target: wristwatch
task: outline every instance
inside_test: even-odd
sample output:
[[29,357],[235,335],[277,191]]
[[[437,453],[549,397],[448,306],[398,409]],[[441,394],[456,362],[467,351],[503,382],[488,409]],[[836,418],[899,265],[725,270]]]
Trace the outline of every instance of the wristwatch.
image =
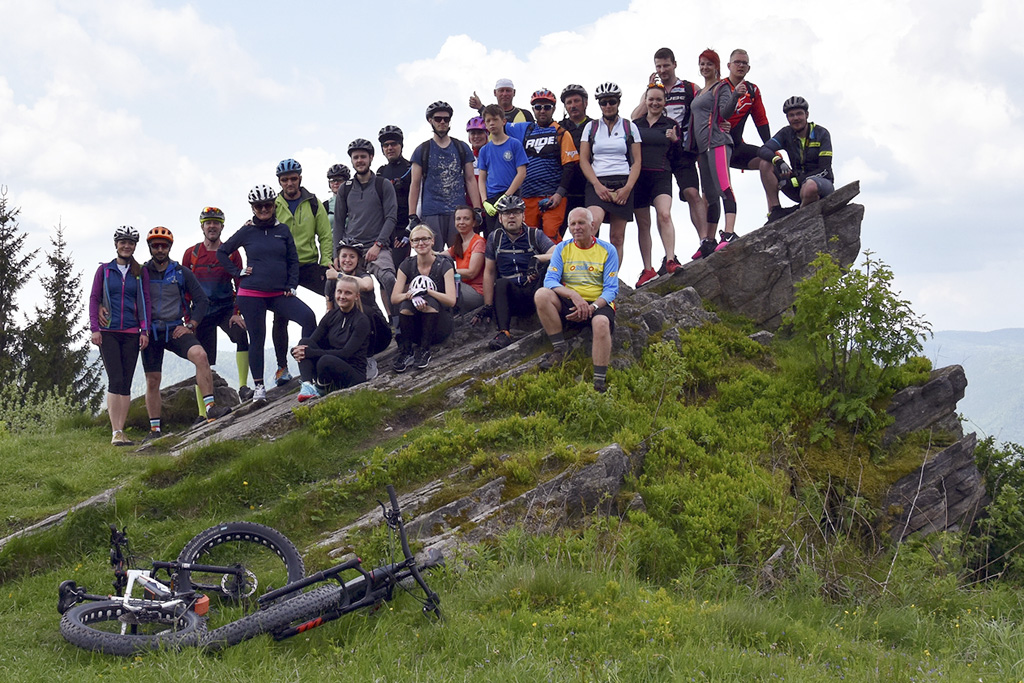
[[374,243],[375,246],[382,250],[385,249],[385,245],[382,241],[378,240],[377,239]]
[[190,330],[193,331],[195,330],[195,324],[192,320],[184,324],[184,326]]
[[592,308],[592,310],[596,312],[598,310],[598,306],[595,302],[591,302],[590,305]]

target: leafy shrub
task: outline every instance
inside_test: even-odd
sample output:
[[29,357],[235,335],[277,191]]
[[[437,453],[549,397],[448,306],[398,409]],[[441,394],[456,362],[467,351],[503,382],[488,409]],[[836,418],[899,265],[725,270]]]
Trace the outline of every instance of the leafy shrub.
[[18,372],[10,382],[0,386],[0,437],[5,433],[24,432],[33,432],[42,433],[53,432],[59,424],[74,418],[81,413],[81,408],[77,406],[68,394],[53,390],[40,390],[34,385],[26,385],[23,374]]
[[1005,575],[1017,581],[1024,579],[1024,515],[1024,446],[1012,442],[996,446],[994,438],[990,436],[979,442],[975,452],[976,464],[985,477],[987,492],[993,501],[986,510],[987,515],[977,522],[978,535],[973,544],[973,562],[979,574],[988,577]]
[[923,339],[930,333],[930,325],[911,310],[908,300],[901,299],[891,288],[893,273],[886,264],[871,257],[871,251],[866,251],[863,265],[859,269],[842,267],[828,254],[821,254],[811,263],[816,272],[798,284],[792,326],[797,335],[807,342],[813,354],[824,405],[839,422],[879,427],[879,418],[872,404],[900,366],[921,352]]

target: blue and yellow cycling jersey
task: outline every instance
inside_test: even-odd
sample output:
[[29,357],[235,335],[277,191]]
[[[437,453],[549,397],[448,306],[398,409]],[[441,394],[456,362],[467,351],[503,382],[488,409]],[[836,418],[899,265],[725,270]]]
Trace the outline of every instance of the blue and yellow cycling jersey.
[[544,280],[544,287],[554,289],[560,286],[565,286],[576,291],[588,302],[593,302],[602,297],[610,305],[618,294],[618,256],[615,247],[603,240],[597,238],[592,246],[582,249],[573,241],[567,241],[557,244]]

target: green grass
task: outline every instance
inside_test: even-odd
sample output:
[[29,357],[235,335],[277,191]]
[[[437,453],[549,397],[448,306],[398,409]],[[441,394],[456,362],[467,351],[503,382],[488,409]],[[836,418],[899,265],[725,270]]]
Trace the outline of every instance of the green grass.
[[[876,436],[829,424],[806,361],[783,341],[767,349],[749,341],[740,326],[721,323],[685,332],[679,345],[654,344],[640,363],[611,373],[609,393],[598,394],[589,386],[590,360],[578,356],[553,372],[530,372],[501,384],[478,386],[461,409],[444,409],[444,386],[405,400],[367,391],[321,402],[297,413],[304,428],[274,441],[216,443],[173,458],[163,452],[139,456],[109,447],[106,430],[70,424],[52,435],[0,435],[0,463],[8,474],[0,486],[10,525],[19,526],[125,481],[111,505],[79,511],[54,529],[14,541],[0,552],[0,630],[8,636],[0,651],[0,680],[327,680],[560,681],[904,681],[1024,680],[1023,594],[1007,581],[968,590],[964,539],[954,535],[905,544],[895,557],[880,550],[875,507],[887,483],[911,470],[934,441],[911,437],[892,450],[880,449]],[[68,577],[100,592],[110,583],[106,523],[127,527],[140,557],[171,560],[191,537],[216,522],[245,518],[277,527],[303,548],[308,572],[331,566],[325,550],[308,551],[314,542],[372,508],[388,482],[404,490],[459,472],[433,501],[439,505],[503,475],[513,494],[524,491],[570,464],[585,463],[611,441],[645,456],[618,502],[620,516],[589,518],[578,528],[551,537],[518,527],[450,563],[430,581],[442,596],[446,620],[441,626],[428,623],[408,595],[374,615],[356,614],[279,644],[264,636],[218,654],[160,653],[124,660],[86,653],[64,642],[59,633],[55,586]],[[347,541],[369,564],[381,555],[383,536],[378,529]],[[789,552],[767,575],[763,562],[779,545],[801,548],[799,562]],[[645,511],[624,509],[637,492],[645,501]],[[825,509],[840,522],[827,531],[820,523]]]

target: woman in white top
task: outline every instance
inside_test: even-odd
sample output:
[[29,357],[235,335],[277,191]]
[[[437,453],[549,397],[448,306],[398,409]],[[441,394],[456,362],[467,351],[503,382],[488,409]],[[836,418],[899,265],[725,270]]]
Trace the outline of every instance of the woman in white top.
[[603,222],[611,223],[610,241],[616,248],[621,269],[626,222],[633,220],[633,189],[641,172],[641,143],[639,130],[627,119],[620,117],[618,111],[622,91],[616,83],[607,82],[596,87],[595,96],[601,108],[602,118],[587,124],[580,141],[580,167],[588,181],[585,193],[585,204],[593,214],[596,227]]

